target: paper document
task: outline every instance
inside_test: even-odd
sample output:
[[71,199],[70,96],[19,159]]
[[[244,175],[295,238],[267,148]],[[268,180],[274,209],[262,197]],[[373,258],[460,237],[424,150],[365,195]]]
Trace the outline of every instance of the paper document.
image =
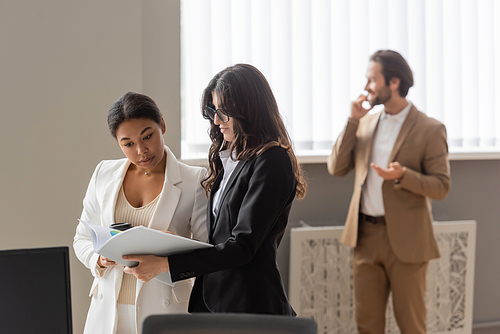
[[167,256],[180,253],[185,253],[196,249],[213,247],[213,245],[184,237],[163,232],[141,226],[134,227],[125,231],[120,231],[98,225],[90,224],[87,222],[79,219],[87,228],[91,236],[94,248],[94,252],[126,266],[133,267],[138,262],[121,259],[125,255],[148,255]]

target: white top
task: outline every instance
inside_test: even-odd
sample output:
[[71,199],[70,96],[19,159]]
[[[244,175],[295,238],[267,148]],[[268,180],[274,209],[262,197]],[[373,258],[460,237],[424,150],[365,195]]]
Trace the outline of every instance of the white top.
[[[374,163],[382,168],[388,168],[390,155],[402,126],[411,108],[412,103],[408,101],[408,104],[402,111],[395,115],[390,115],[383,110],[379,120],[374,139],[370,162]],[[382,190],[383,178],[379,176],[371,166],[369,166],[366,181],[363,186],[360,211],[364,214],[377,217],[385,215]]]
[[231,157],[229,150],[224,150],[219,153],[223,167],[224,173],[223,178],[220,184],[219,188],[214,195],[213,202],[213,213],[216,217],[219,202],[228,180],[236,167],[239,161],[233,159],[235,157]]
[[[147,227],[153,216],[156,210],[157,204],[161,193],[151,202],[141,207],[136,208],[131,205],[127,199],[122,185],[118,195],[115,210],[115,222],[121,222],[130,223],[133,227],[141,225]],[[137,279],[131,274],[123,273],[122,281],[117,303],[124,304],[135,305]]]

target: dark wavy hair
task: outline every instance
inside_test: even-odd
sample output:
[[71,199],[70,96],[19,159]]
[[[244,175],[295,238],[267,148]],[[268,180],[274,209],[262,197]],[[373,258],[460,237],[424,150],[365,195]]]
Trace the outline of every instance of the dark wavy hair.
[[408,93],[409,88],[413,86],[414,82],[412,71],[405,59],[398,52],[391,50],[379,50],[370,57],[370,61],[372,61],[380,63],[382,67],[382,73],[385,79],[386,85],[389,85],[391,79],[395,77],[400,79],[399,90],[399,95],[402,97],[406,97]]
[[[237,160],[247,160],[260,155],[271,147],[280,146],[286,149],[292,162],[297,183],[296,190],[297,199],[302,199],[307,191],[307,185],[303,177],[303,171],[294,153],[291,141],[280,114],[277,103],[268,82],[262,73],[252,65],[246,64],[236,64],[221,71],[212,78],[202,95],[201,106],[203,117],[210,121],[209,135],[212,141],[209,153],[209,176],[201,183],[206,191],[210,191],[217,176],[222,169],[222,165],[218,155],[221,150],[229,149]],[[230,116],[233,121],[234,141],[226,142],[218,127],[205,111],[205,107],[212,103],[212,93],[218,96],[219,103],[218,108],[223,109],[226,114]]]
[[153,99],[145,95],[133,92],[128,92],[125,94],[112,104],[109,110],[107,122],[111,134],[116,140],[116,132],[120,124],[131,119],[135,119],[144,118],[152,120],[158,124],[161,127],[162,114]]

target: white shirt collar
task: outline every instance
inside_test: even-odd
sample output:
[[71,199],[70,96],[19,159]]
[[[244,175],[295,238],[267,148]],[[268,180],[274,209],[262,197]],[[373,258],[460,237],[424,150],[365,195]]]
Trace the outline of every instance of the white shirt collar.
[[382,112],[380,120],[388,119],[391,119],[399,123],[403,123],[407,116],[412,106],[412,102],[410,101],[408,101],[408,105],[400,112],[394,115],[389,114],[385,112],[385,108]]
[[235,168],[238,163],[234,154],[231,157],[231,153],[229,150],[219,151],[219,156],[223,165],[224,170],[226,174],[230,173]]

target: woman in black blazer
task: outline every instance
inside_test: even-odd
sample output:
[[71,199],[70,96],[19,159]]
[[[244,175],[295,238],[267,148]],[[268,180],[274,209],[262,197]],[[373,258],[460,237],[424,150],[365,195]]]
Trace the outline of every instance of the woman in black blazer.
[[[189,305],[189,312],[228,312],[281,314],[295,316],[294,311],[288,301],[276,261],[277,249],[283,236],[294,197],[303,198],[307,190],[300,166],[292,149],[291,141],[281,118],[275,98],[267,81],[261,72],[251,65],[237,64],[220,72],[212,79],[203,93],[202,102],[203,116],[211,122],[210,135],[212,142],[209,154],[209,174],[202,184],[210,195],[207,213],[208,242],[216,247],[197,250],[190,253],[169,256],[163,268],[169,267],[171,277],[174,282],[192,277],[196,278]],[[148,279],[156,273],[144,273],[142,279]]]

